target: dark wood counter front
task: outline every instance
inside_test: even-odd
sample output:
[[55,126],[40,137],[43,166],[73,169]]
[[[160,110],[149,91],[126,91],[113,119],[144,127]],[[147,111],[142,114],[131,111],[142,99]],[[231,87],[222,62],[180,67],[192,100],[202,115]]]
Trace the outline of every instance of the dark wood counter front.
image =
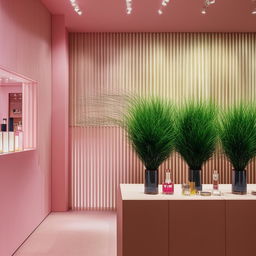
[[[249,195],[243,196],[236,196],[227,192],[229,185],[221,185],[222,191],[226,191],[223,196],[215,197],[208,197],[196,196],[190,197],[182,196],[177,184],[175,195],[156,195],[152,196],[143,194],[143,184],[138,185],[121,185],[121,188],[118,192],[118,200],[117,207],[118,221],[117,225],[118,231],[118,240],[117,244],[118,256],[256,256],[256,196]],[[256,185],[249,185],[248,188],[254,188]]]

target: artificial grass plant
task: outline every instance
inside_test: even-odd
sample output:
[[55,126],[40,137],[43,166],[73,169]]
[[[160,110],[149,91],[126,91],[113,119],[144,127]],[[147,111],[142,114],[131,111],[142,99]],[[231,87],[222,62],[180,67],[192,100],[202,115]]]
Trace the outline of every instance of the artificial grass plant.
[[216,108],[213,104],[209,103],[201,102],[202,101],[196,102],[191,101],[186,103],[178,110],[176,121],[176,135],[175,146],[176,150],[183,158],[192,170],[201,170],[203,163],[207,161],[212,155],[214,153],[217,140],[218,133],[217,124],[217,112]]
[[174,148],[175,131],[174,122],[174,107],[167,101],[152,97],[146,98],[136,97],[131,100],[124,119],[124,126],[128,134],[128,137],[134,149],[141,160],[144,164],[147,170],[157,170],[161,163],[169,157]]
[[224,152],[230,161],[236,171],[244,171],[247,165],[252,158],[256,156],[256,106],[250,103],[241,103],[231,107],[227,110],[222,112],[220,123],[220,139]]

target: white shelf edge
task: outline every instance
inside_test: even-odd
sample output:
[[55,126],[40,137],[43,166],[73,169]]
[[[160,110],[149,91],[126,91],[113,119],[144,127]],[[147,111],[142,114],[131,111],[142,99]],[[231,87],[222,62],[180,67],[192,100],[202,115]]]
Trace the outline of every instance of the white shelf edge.
[[2,156],[6,156],[15,154],[27,152],[34,151],[37,149],[35,148],[30,148],[32,149],[27,149],[20,151],[11,152],[5,153],[0,153],[0,158]]

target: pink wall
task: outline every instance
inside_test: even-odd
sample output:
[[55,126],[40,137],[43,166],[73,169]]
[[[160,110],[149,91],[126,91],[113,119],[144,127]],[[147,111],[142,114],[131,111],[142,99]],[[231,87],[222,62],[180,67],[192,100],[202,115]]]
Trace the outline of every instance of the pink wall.
[[50,211],[51,207],[50,179],[51,161],[51,66],[51,17],[47,9],[43,6],[39,0],[0,0],[0,33],[1,37],[0,44],[0,65],[29,77],[39,82],[38,89],[38,111],[39,115],[38,126],[38,150],[10,155],[0,155],[0,201],[1,205],[0,218],[0,256],[10,256],[34,229],[47,215]]
[[65,17],[62,15],[54,15],[52,19],[52,86],[53,84],[52,95],[53,100],[52,103],[52,211],[66,211],[68,208],[68,100],[69,102],[68,93],[69,89],[68,84],[68,36],[65,26]]

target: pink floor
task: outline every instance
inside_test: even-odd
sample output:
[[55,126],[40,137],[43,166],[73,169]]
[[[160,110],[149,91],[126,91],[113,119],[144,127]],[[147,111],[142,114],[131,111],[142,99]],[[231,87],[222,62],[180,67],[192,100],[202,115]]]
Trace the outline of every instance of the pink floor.
[[116,256],[116,214],[112,212],[68,212],[64,213],[51,213],[19,249],[14,255],[17,256],[39,256],[43,255],[52,256],[81,256],[79,255],[88,256]]

